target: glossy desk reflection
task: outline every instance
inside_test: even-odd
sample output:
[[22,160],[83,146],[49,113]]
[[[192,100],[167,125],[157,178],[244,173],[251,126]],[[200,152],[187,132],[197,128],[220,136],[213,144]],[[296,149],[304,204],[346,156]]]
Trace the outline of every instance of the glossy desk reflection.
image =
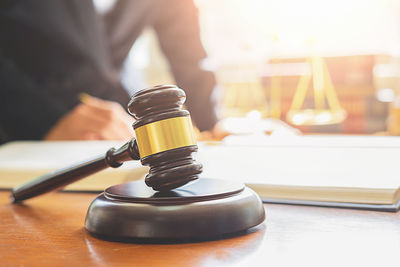
[[3,191],[0,195],[0,258],[2,263],[16,265],[76,265],[76,266],[124,264],[139,266],[259,266],[306,266],[331,266],[357,264],[399,266],[397,253],[400,249],[400,213],[389,213],[340,209],[293,206],[277,205],[265,205],[267,216],[265,223],[245,235],[240,235],[227,239],[192,243],[144,244],[115,243],[97,239],[87,234],[83,226],[86,210],[95,194],[53,193],[28,201],[25,205],[10,205],[8,198],[9,192]]

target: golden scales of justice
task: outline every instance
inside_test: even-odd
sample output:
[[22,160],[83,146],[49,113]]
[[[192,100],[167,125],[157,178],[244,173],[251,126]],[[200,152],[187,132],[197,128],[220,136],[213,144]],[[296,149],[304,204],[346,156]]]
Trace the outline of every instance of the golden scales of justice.
[[[347,117],[347,112],[342,108],[340,104],[330,77],[326,63],[322,57],[314,56],[307,60],[311,68],[311,73],[301,76],[290,108],[286,116],[287,120],[295,125],[323,125],[340,123]],[[310,108],[302,109],[310,82],[312,76],[313,80],[313,92],[315,108]]]
[[[291,106],[286,116],[287,121],[295,125],[323,125],[334,124],[343,122],[347,115],[347,113],[340,104],[333,85],[326,63],[322,57],[318,56],[314,56],[306,60],[310,67],[311,71],[301,76],[293,98]],[[281,75],[272,75],[271,80],[270,104],[268,109],[267,98],[259,81],[226,84],[228,89],[225,95],[223,103],[224,111],[224,116],[242,116],[253,110],[259,111],[262,117],[266,117],[268,112],[269,117],[279,119],[281,116],[280,93],[281,89],[280,85]],[[308,89],[312,80],[314,102],[314,107],[307,108],[303,108]]]

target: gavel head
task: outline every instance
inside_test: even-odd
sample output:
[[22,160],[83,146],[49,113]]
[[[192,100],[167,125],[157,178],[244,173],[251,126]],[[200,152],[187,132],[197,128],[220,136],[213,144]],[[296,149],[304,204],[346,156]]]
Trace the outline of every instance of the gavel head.
[[193,153],[198,149],[189,112],[183,108],[186,96],[183,90],[173,85],[162,85],[142,90],[133,95],[128,105],[128,111],[137,120],[133,125],[136,136],[141,162],[142,164],[151,167],[145,179],[145,183],[149,186],[158,191],[170,190],[181,186],[191,181],[198,179],[199,175],[202,171],[202,165],[196,162],[193,157]]

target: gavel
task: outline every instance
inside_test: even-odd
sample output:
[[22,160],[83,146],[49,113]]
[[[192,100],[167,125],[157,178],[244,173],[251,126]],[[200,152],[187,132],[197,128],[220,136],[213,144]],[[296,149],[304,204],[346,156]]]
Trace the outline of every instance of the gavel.
[[262,202],[255,192],[240,182],[213,178],[198,178],[202,171],[202,165],[194,161],[193,154],[198,150],[189,113],[183,107],[186,97],[183,90],[173,85],[162,85],[142,90],[133,95],[128,105],[128,111],[136,120],[133,127],[137,136],[118,149],[111,148],[102,156],[77,165],[47,174],[13,189],[11,196],[12,202],[19,202],[64,186],[108,167],[118,168],[126,161],[141,160],[142,164],[151,167],[144,181],[136,181],[115,185],[107,188],[93,200],[88,209],[85,220],[85,229],[94,236],[112,241],[127,240],[137,242],[137,239],[169,240],[193,238],[198,239],[222,237],[226,234],[241,232],[258,225],[264,221],[265,214]]
[[109,167],[116,168],[122,165],[125,161],[140,160],[143,165],[151,167],[145,178],[146,185],[157,191],[168,191],[182,186],[197,179],[202,171],[202,165],[194,160],[193,154],[198,149],[189,112],[182,107],[187,97],[183,90],[173,85],[161,85],[142,90],[133,95],[128,105],[128,111],[136,120],[133,125],[136,137],[131,140],[118,149],[112,148],[103,155],[97,158],[63,169],[46,174],[13,189],[10,197],[13,202],[19,202],[65,186],[85,177]]

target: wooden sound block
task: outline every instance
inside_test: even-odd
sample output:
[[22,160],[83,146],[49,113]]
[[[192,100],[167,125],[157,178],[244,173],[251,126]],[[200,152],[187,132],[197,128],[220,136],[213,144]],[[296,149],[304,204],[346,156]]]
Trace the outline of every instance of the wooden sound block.
[[174,190],[162,192],[158,192],[145,185],[143,181],[131,182],[109,187],[91,203],[86,216],[85,227],[92,234],[98,237],[114,240],[137,239],[169,239],[173,240],[184,239],[199,239],[218,238],[228,234],[244,231],[263,222],[265,218],[265,214],[262,202],[256,193],[241,183],[215,179],[201,178],[196,181]]

